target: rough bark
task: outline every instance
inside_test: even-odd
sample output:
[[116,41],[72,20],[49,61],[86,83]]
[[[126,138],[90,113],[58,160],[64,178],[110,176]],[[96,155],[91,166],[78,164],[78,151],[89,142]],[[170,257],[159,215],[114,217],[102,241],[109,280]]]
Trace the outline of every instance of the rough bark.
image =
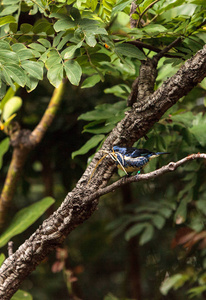
[[[105,186],[111,176],[114,166],[110,160],[103,160],[89,184],[87,185],[91,172],[102,153],[98,152],[91,163],[82,176],[73,191],[68,194],[60,207],[47,219],[43,223],[32,235],[29,239],[24,242],[15,253],[8,257],[0,269],[0,299],[4,300],[9,299],[17,289],[26,276],[32,272],[35,268],[51,251],[62,243],[70,232],[80,224],[90,217],[95,210],[98,204],[98,199],[89,197],[95,193],[98,189]],[[188,93],[197,83],[201,82],[206,75],[206,45],[202,50],[198,51],[196,55],[185,63],[176,74],[166,81],[157,91],[133,105],[133,109],[127,113],[125,117],[116,127],[111,133],[103,145],[103,149],[111,149],[112,145],[118,144],[130,146],[141,137],[145,135],[155,122],[157,122],[164,113],[182,97]]]

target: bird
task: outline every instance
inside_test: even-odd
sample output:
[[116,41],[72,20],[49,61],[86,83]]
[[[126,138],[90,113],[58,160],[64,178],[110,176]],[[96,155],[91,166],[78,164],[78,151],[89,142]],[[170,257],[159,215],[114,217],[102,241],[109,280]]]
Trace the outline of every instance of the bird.
[[163,154],[169,154],[169,152],[152,152],[146,149],[140,149],[133,147],[126,147],[116,146],[118,145],[111,147],[113,148],[109,151],[105,150],[101,150],[104,154],[104,155],[96,164],[87,184],[88,184],[93,176],[96,169],[99,164],[105,157],[109,156],[115,163],[118,168],[124,171],[127,176],[132,173],[137,171],[139,174],[142,169],[151,159]]
[[111,151],[107,153],[115,162],[115,163],[119,169],[123,170],[126,174],[127,175],[131,173],[141,171],[141,170],[151,159],[163,154],[169,154],[169,152],[152,152],[146,149],[140,149],[133,147],[127,147],[113,146]]

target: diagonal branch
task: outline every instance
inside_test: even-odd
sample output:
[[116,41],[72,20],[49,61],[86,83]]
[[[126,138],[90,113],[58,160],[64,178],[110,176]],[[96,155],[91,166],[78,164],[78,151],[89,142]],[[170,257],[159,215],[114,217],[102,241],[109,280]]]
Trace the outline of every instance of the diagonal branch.
[[[5,260],[0,269],[0,299],[5,300],[10,299],[21,283],[49,253],[61,244],[66,239],[67,235],[79,225],[89,218],[96,209],[98,204],[97,197],[90,201],[92,195],[105,186],[110,178],[114,168],[112,162],[108,160],[103,161],[100,168],[98,168],[97,172],[88,185],[86,185],[96,164],[102,155],[102,151],[95,154],[94,158],[84,173],[74,189],[68,194],[60,207],[47,219],[42,224],[19,248],[19,249]],[[131,111],[127,112],[125,118],[115,127],[106,140],[103,145],[102,150],[107,150],[116,144],[130,146],[141,137],[145,135],[152,126],[160,119],[162,115],[182,97],[191,91],[193,87],[203,80],[206,75],[206,45],[202,50],[198,51],[196,55],[187,61],[185,63],[174,76],[165,81],[161,87],[151,95],[148,96],[139,103],[136,103]]]
[[176,39],[171,43],[163,49],[152,58],[156,61],[159,61],[161,57],[162,59],[163,55],[164,57],[166,53],[170,51],[169,50],[176,46],[181,42],[182,38],[180,37],[179,37]]
[[41,140],[50,126],[55,116],[61,100],[62,98],[64,83],[62,82],[59,87],[55,89],[52,96],[48,106],[41,120],[35,129],[31,132],[28,130],[22,129],[16,131],[11,137],[11,144],[14,148],[10,165],[7,174],[3,188],[0,197],[0,227],[2,227],[5,221],[6,213],[15,193],[18,181],[25,162],[29,153]]

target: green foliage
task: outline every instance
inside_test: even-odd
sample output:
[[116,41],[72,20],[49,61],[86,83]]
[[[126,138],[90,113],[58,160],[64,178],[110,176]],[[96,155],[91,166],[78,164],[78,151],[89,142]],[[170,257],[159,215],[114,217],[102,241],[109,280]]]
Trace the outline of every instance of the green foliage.
[[190,280],[190,276],[187,274],[176,274],[172,276],[163,281],[163,282],[160,289],[161,293],[165,296],[166,296],[171,288],[177,289],[183,286],[186,281]]
[[12,297],[11,300],[31,300],[34,298],[27,292],[22,290],[18,290]]
[[125,214],[118,219],[117,219],[108,226],[108,230],[112,230],[112,235],[115,236],[121,232],[125,232],[125,238],[127,241],[136,236],[140,235],[139,245],[143,245],[149,241],[154,237],[155,229],[161,230],[165,224],[166,220],[170,218],[172,213],[176,206],[174,202],[173,203],[167,202],[151,202],[146,204],[131,210],[132,212]]
[[17,213],[10,224],[0,237],[0,247],[2,247],[6,244],[7,244],[10,239],[15,236],[23,232],[24,231],[36,221],[54,202],[54,199],[50,197],[47,197],[37,202],[25,208],[24,208]]
[[[169,51],[170,57],[161,59],[158,64],[158,74],[155,89],[159,87],[165,79],[173,75],[185,61],[202,48],[206,41],[205,24],[206,13],[204,0],[160,0],[155,3],[151,0],[137,0],[137,10],[132,16],[137,22],[137,27],[131,29],[129,13],[132,0],[60,0],[54,1],[34,0],[2,0],[0,8],[0,91],[1,129],[7,128],[21,104],[18,97],[23,98],[23,105],[16,118],[24,128],[34,128],[42,116],[46,103],[51,95],[50,84],[57,88],[65,77],[69,82],[63,103],[53,127],[43,141],[36,154],[29,156],[15,199],[14,210],[25,205],[29,207],[17,213],[8,229],[2,234],[0,241],[2,246],[6,244],[10,238],[28,228],[54,201],[50,199],[28,206],[28,201],[32,202],[42,198],[42,193],[54,194],[60,203],[66,192],[74,185],[85,169],[86,159],[83,155],[98,148],[117,123],[125,117],[126,101],[131,90],[132,83],[139,73],[141,61],[153,56],[157,53],[150,50],[157,48],[161,50],[181,36],[181,42]],[[86,270],[81,274],[74,270],[84,298],[127,299],[129,284],[123,293],[126,280],[131,281],[124,269],[131,243],[136,240],[140,259],[142,296],[145,299],[158,299],[170,293],[174,299],[201,298],[205,291],[205,277],[206,257],[205,246],[206,186],[205,163],[201,160],[188,163],[178,170],[151,182],[133,185],[130,192],[121,191],[105,196],[95,217],[70,236],[72,241],[69,245],[69,264]],[[206,85],[204,80],[193,92],[168,111],[147,135],[147,139],[142,138],[134,146],[160,151],[169,151],[169,155],[150,162],[144,171],[149,172],[170,161],[175,161],[192,153],[205,152],[206,140],[205,95]],[[32,293],[36,299],[58,297],[64,300],[68,296],[56,274],[54,278],[40,266],[36,279],[40,287],[38,293],[34,282]],[[9,162],[9,140],[1,132],[0,153],[0,167],[4,163],[1,174],[1,183],[4,181]],[[180,229],[185,227],[193,230],[192,237],[183,232],[179,241]],[[79,115],[80,122],[85,122],[82,136],[76,120]],[[136,47],[135,41],[142,42],[144,47]],[[95,274],[105,274],[105,279],[97,278]],[[105,261],[112,262],[109,266],[105,272]],[[114,174],[112,180],[117,180],[119,176]],[[59,292],[53,296],[54,287]],[[53,177],[58,184],[52,185]],[[23,87],[31,93],[29,97]],[[115,238],[121,234],[126,238]],[[15,239],[23,239],[21,234]],[[90,139],[86,139],[89,133]]]
[[96,106],[94,110],[80,115],[78,119],[80,120],[93,121],[84,126],[84,128],[83,132],[88,132],[94,134],[96,134],[88,141],[78,150],[72,153],[72,158],[73,158],[77,155],[81,155],[86,153],[93,148],[95,148],[105,137],[106,136],[102,134],[108,133],[113,129],[116,124],[117,123],[124,117],[125,105],[125,101],[119,101],[119,102],[112,104],[104,104]]
[[82,155],[86,153],[90,150],[98,145],[100,141],[102,141],[104,139],[104,135],[96,135],[94,136],[83,145],[85,146],[82,146],[79,150],[72,153],[72,160],[75,156],[79,155]]
[[6,152],[7,152],[9,148],[9,142],[10,144],[9,139],[8,137],[4,139],[0,142],[0,170],[2,167],[3,161],[3,157]]
[[4,105],[2,109],[3,109],[2,113],[2,117],[4,121],[7,121],[11,116],[12,115],[17,111],[19,110],[22,105],[22,99],[19,97],[15,96],[15,97],[10,98]]
[[[160,40],[164,38],[165,46],[179,36],[185,37],[180,47],[176,47],[179,57],[187,58],[197,51],[204,43],[200,34],[202,30],[201,25],[204,21],[205,13],[201,6],[205,4],[200,1],[187,1],[191,7],[191,11],[182,9],[183,13],[179,14],[178,10],[185,1],[175,1],[171,3],[162,0],[151,7],[147,24],[141,28],[128,28],[129,19],[123,20],[128,14],[131,1],[102,0],[102,1],[78,0],[78,1],[67,1],[71,6],[68,12],[65,7],[66,1],[49,2],[43,1],[26,1],[19,7],[20,1],[3,1],[0,11],[0,80],[2,90],[6,83],[15,90],[15,82],[22,87],[26,86],[29,92],[34,90],[41,79],[42,81],[44,66],[47,70],[47,77],[52,85],[57,87],[63,78],[67,77],[72,84],[79,85],[82,73],[90,76],[92,68],[103,79],[106,73],[116,64],[118,59],[135,70],[137,62],[133,59],[144,60],[146,57],[144,52],[128,42],[134,38],[140,38],[150,44],[158,44]],[[17,31],[18,24],[21,13],[21,9],[31,15],[42,14],[42,18],[38,19],[34,24],[23,23]],[[152,1],[140,1],[134,18],[144,12]],[[104,54],[100,60],[96,61],[92,59],[93,55]],[[113,60],[108,71],[105,63],[109,59]],[[108,31],[105,26],[111,22],[112,26]],[[121,32],[115,30],[120,24]],[[86,60],[90,64],[85,68]],[[114,77],[117,70],[112,71]],[[103,45],[108,46],[106,51]],[[157,18],[157,22],[152,21]]]
[[[104,297],[104,300],[119,300],[120,298],[117,297],[110,293]],[[126,298],[122,299],[122,297],[121,300],[132,300],[128,298]]]
[[6,257],[2,252],[0,255],[0,267],[4,261],[6,258]]

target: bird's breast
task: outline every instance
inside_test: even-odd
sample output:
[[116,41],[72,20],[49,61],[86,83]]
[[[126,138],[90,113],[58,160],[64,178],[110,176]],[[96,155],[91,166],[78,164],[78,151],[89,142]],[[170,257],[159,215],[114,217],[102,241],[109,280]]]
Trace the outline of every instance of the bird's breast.
[[[121,159],[121,162],[123,166],[128,173],[130,173],[138,171],[149,162],[149,159],[145,157],[139,157],[133,158],[125,156],[124,155],[124,159]],[[118,168],[123,170],[121,165],[116,162]]]

